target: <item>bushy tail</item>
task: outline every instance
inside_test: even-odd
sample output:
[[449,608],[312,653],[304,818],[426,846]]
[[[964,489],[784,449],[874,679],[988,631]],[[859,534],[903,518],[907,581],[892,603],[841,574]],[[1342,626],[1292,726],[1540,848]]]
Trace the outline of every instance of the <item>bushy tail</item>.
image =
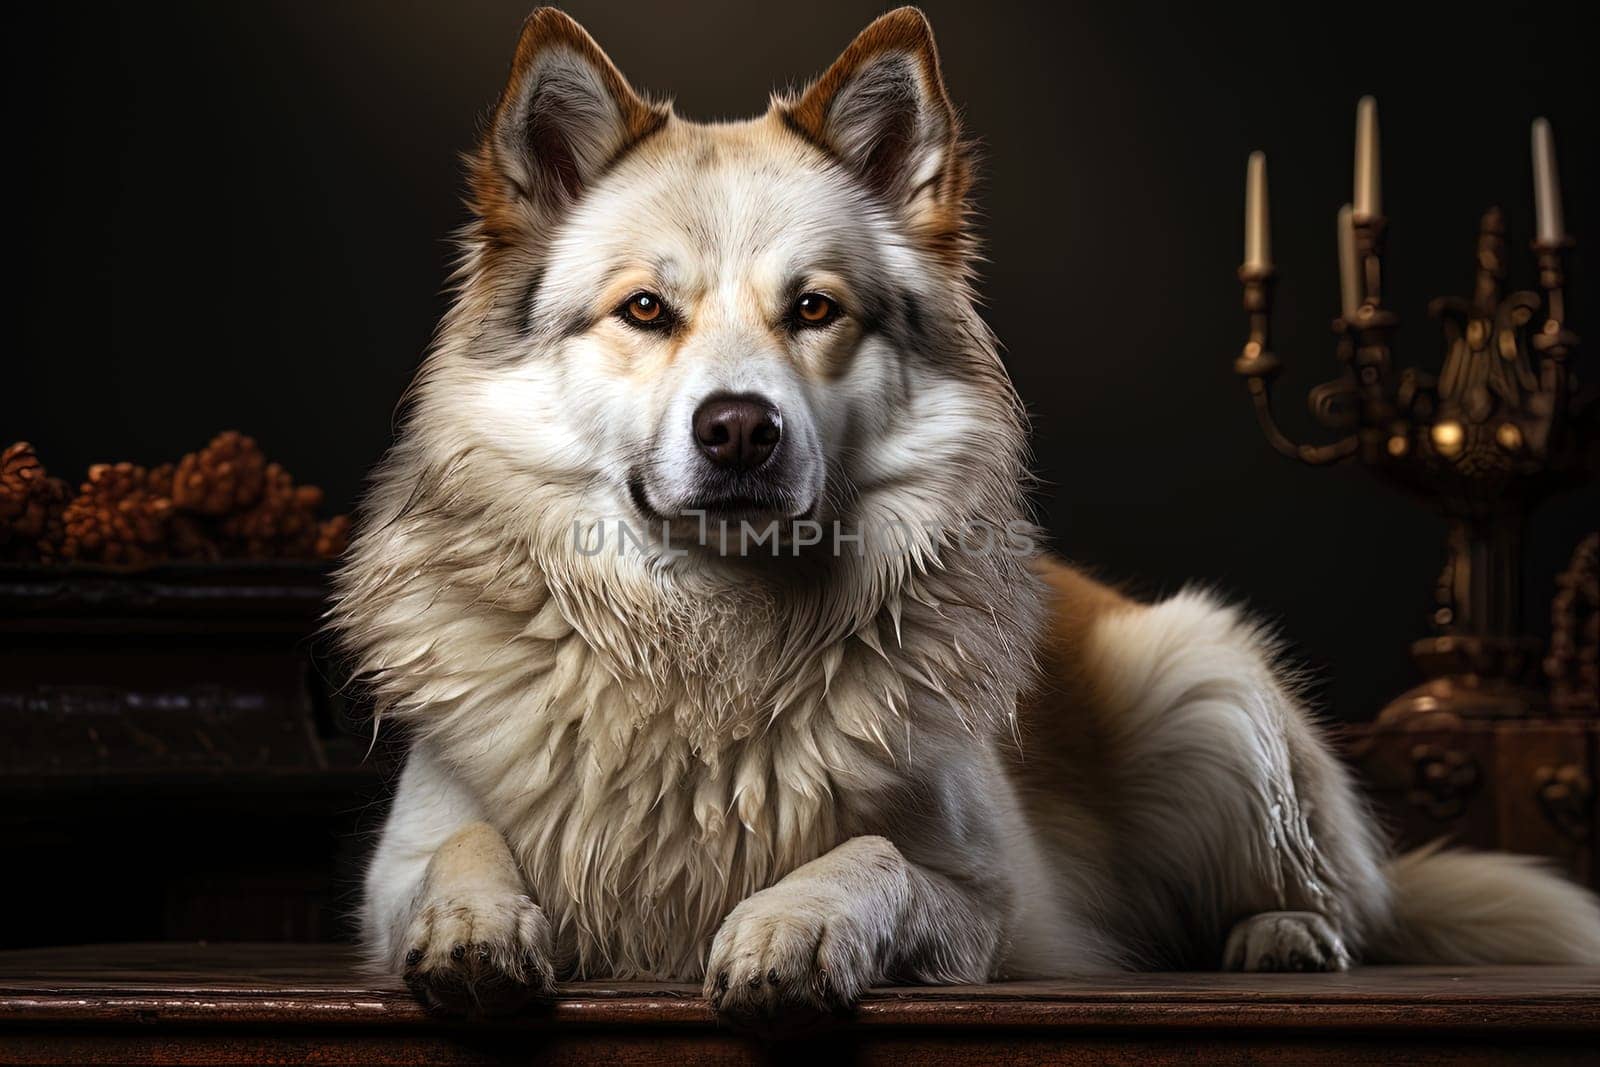
[[1397,858],[1385,868],[1393,891],[1393,922],[1369,949],[1368,958],[1376,962],[1424,964],[1600,964],[1600,903],[1593,894],[1548,869],[1538,859],[1510,854],[1444,850],[1436,843]]

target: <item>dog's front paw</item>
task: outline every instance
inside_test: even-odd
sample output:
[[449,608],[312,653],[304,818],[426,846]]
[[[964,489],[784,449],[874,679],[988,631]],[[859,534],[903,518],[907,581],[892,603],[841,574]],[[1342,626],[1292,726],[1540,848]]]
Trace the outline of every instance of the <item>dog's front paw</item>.
[[407,984],[428,1009],[452,1014],[485,1015],[513,1011],[537,997],[553,994],[552,939],[549,922],[541,909],[526,895],[502,892],[432,898],[418,911],[405,937],[404,977]]
[[1223,969],[1233,971],[1266,972],[1303,971],[1326,972],[1348,970],[1351,961],[1342,939],[1326,918],[1314,912],[1283,911],[1257,914],[1235,924],[1224,950]]
[[757,893],[741,903],[726,918],[712,944],[707,967],[704,992],[718,1013],[730,1021],[758,1025],[779,1021],[796,1025],[854,1005],[864,990],[880,977],[878,938],[857,918],[851,916],[844,900],[827,891],[781,885]]

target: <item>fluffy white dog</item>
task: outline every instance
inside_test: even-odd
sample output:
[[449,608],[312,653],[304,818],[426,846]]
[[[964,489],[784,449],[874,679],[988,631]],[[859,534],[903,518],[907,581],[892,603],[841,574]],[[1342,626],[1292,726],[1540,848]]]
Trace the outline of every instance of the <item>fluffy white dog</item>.
[[1442,962],[1600,961],[1600,913],[1592,896],[1522,859],[1441,851],[1388,860],[1348,779],[1275,669],[1269,641],[1233,610],[1197,593],[1141,605],[1036,552],[1025,516],[1025,420],[970,290],[969,165],[926,20],[906,7],[874,22],[814,84],[747,123],[697,124],[637,95],[579,25],[551,8],[528,18],[507,84],[471,166],[473,220],[463,235],[456,299],[412,392],[402,434],[380,469],[340,584],[335,623],[387,715],[403,721],[413,746],[367,882],[362,922],[372,959],[441,1008],[487,1012],[549,992],[557,976],[699,980],[720,1011],[736,1016],[844,1006],[881,980],[944,983],[1149,967],[1337,970],[1358,959]]

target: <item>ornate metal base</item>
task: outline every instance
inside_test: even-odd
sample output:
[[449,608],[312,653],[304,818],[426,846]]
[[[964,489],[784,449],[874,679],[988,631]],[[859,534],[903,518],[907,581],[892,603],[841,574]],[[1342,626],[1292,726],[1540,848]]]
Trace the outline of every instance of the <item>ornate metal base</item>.
[[1542,644],[1534,638],[1503,639],[1445,636],[1420,640],[1412,645],[1412,656],[1429,679],[1391,701],[1378,716],[1378,725],[1429,729],[1455,726],[1468,719],[1524,719],[1548,713],[1548,697],[1536,681]]

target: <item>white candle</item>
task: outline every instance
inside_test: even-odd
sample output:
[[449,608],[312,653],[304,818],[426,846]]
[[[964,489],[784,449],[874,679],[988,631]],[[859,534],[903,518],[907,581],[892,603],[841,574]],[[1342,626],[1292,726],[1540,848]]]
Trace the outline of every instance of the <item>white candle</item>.
[[1358,104],[1356,134],[1353,209],[1355,217],[1363,219],[1381,215],[1380,157],[1377,107],[1375,98],[1369,95],[1361,98]]
[[1540,243],[1557,244],[1564,240],[1562,205],[1551,130],[1548,120],[1542,117],[1534,120],[1532,127],[1532,151],[1537,223],[1537,238]]
[[1247,186],[1245,216],[1245,248],[1244,263],[1245,267],[1265,269],[1271,266],[1266,158],[1263,152],[1257,151],[1250,155],[1247,168]]
[[1353,321],[1361,302],[1361,285],[1357,258],[1352,205],[1346,204],[1340,208],[1337,214],[1337,240],[1341,289],[1341,315],[1348,321]]

